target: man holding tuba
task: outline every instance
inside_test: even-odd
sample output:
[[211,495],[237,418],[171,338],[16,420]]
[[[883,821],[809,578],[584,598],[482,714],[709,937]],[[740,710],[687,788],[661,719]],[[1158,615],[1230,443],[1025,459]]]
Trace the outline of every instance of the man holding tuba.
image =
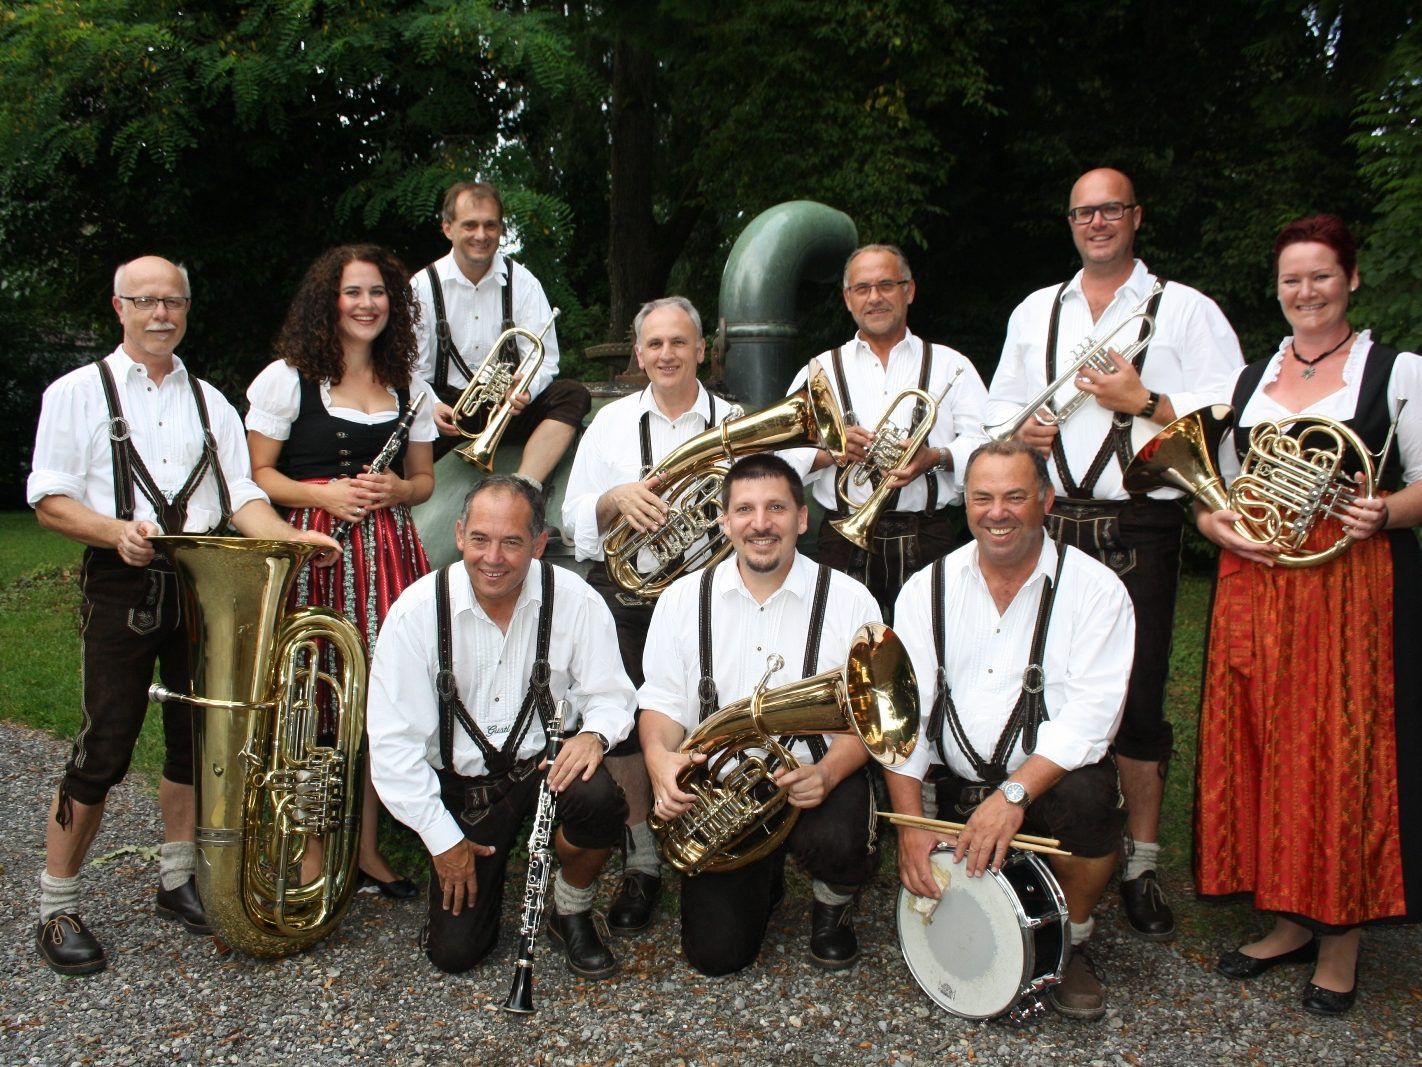
[[[460,181],[448,187],[441,206],[441,229],[451,245],[451,253],[414,274],[410,283],[421,308],[416,332],[420,358],[416,373],[432,384],[439,398],[434,417],[446,444],[435,443],[437,458],[459,441],[451,406],[488,355],[491,344],[506,330],[518,326],[538,335],[554,314],[537,277],[499,251],[504,232],[503,204],[497,187],[485,182]],[[543,336],[543,359],[527,391],[506,398],[515,412],[501,440],[526,444],[516,473],[542,488],[576,435],[592,404],[587,389],[578,381],[558,378],[559,350],[554,325]],[[514,338],[498,357],[516,365],[533,349],[528,339]]]
[[[826,511],[818,533],[817,558],[867,584],[887,621],[892,621],[894,599],[908,576],[953,547],[954,523],[947,508],[962,504],[961,479],[955,474],[981,439],[987,391],[971,362],[956,350],[915,336],[907,327],[907,312],[917,293],[906,256],[895,246],[875,243],[856,250],[846,262],[842,280],[844,301],[858,329],[853,339],[815,359],[828,376],[847,423],[848,462],[860,464],[843,482],[848,502],[838,492],[841,481],[834,457],[825,451],[796,450],[787,454]],[[884,498],[863,545],[836,530],[869,501],[882,475],[893,491]],[[929,414],[922,397],[904,392],[916,389],[937,400],[937,411],[923,441],[909,456],[886,448],[892,438],[907,437]],[[866,452],[878,440],[876,451],[892,456],[893,467],[881,470],[874,462],[865,466]],[[804,386],[810,372],[808,365],[790,386],[790,393]]]
[[[641,534],[661,529],[670,511],[660,486],[646,475],[671,449],[725,420],[732,406],[706,391],[697,380],[697,369],[705,360],[705,346],[699,314],[687,298],[672,295],[645,304],[634,319],[635,354],[650,384],[639,392],[614,401],[596,414],[579,444],[563,503],[563,530],[573,536],[577,559],[594,561],[588,582],[603,596],[616,622],[621,661],[635,686],[643,684],[642,655],[654,602],[627,594],[612,578],[604,561],[603,537],[621,520]],[[624,790],[629,806],[624,875],[608,913],[608,925],[618,931],[640,931],[652,922],[660,890],[660,862],[654,837],[646,824],[652,796],[636,730],[608,756],[607,767]]]
[[[1160,941],[1174,935],[1174,918],[1158,882],[1158,827],[1166,767],[1174,741],[1164,706],[1184,518],[1179,492],[1168,488],[1132,498],[1122,487],[1122,474],[1138,449],[1180,413],[1227,399],[1229,384],[1243,360],[1237,337],[1214,301],[1186,285],[1157,279],[1134,254],[1134,240],[1143,216],[1131,180],[1119,171],[1103,167],[1084,174],[1072,187],[1066,219],[1083,268],[1069,281],[1034,292],[1011,313],[1001,358],[989,391],[989,433],[1020,438],[1047,456],[1057,497],[1047,521],[1052,538],[1094,554],[1122,578],[1132,598],[1138,623],[1134,661],[1124,720],[1114,745],[1128,811],[1126,864],[1121,879],[1122,904],[1134,934]],[[1035,400],[1096,344],[1102,350],[1041,404]],[[1080,394],[1084,401],[1075,413],[1055,423],[1053,414]],[[1130,360],[1119,353],[1136,348]]]
[[[79,874],[102,820],[107,794],[126,774],[145,714],[155,663],[165,686],[185,689],[188,684],[188,638],[179,615],[178,586],[172,563],[147,540],[155,534],[220,532],[230,523],[246,536],[309,541],[329,548],[328,563],[340,546],[324,534],[295,530],[280,519],[252,479],[241,419],[216,388],[197,379],[174,352],[185,334],[192,296],[186,269],[154,255],[120,265],[115,274],[112,303],[124,336],[116,351],[57,380],[45,391],[27,494],[41,525],[85,545],[82,576],[83,723],[50,810],[46,833],[46,864],[40,880],[39,952],[50,968],[67,975],[94,974],[106,965],[105,949],[79,916],[87,903]],[[165,760],[158,792],[164,827],[156,912],[198,935],[211,932],[195,885],[192,710],[184,704],[164,706]]]
[[[645,682],[639,693],[641,739],[654,794],[654,816],[666,823],[692,809],[695,798],[685,787],[694,760],[678,750],[688,732],[721,706],[751,696],[758,682],[773,688],[844,664],[856,629],[880,618],[873,596],[861,584],[839,572],[813,563],[796,552],[796,538],[807,529],[808,515],[799,475],[780,457],[765,452],[740,459],[723,482],[724,524],[735,557],[675,582],[658,600],[644,653]],[[748,966],[757,957],[771,912],[783,894],[787,851],[812,875],[814,899],[810,936],[811,960],[819,967],[835,971],[852,966],[859,953],[852,921],[856,896],[878,867],[872,791],[865,748],[855,736],[795,738],[791,750],[801,767],[775,772],[775,782],[801,816],[782,845],[739,868],[684,877],[681,896],[682,944],[687,962],[702,973],[723,976]],[[767,659],[779,655],[784,665],[767,677]]]
[[548,932],[564,950],[570,971],[590,979],[608,978],[619,966],[594,927],[591,910],[599,873],[622,833],[627,805],[602,762],[608,749],[625,738],[633,724],[634,691],[619,661],[613,622],[602,600],[579,576],[541,560],[547,541],[542,495],[520,478],[494,475],[469,490],[454,534],[463,559],[427,575],[407,588],[389,611],[375,648],[367,716],[372,778],[386,808],[424,840],[435,869],[421,944],[434,966],[453,974],[471,969],[492,950],[498,938],[507,858],[524,820],[538,805],[547,724],[558,700],[568,698],[581,722],[546,772],[560,824],[553,843],[561,866],[553,880]]
[[[1021,830],[1057,838],[1072,856],[1052,856],[1050,862],[1066,897],[1072,949],[1062,981],[1049,995],[1058,1012],[1090,1020],[1105,1013],[1104,989],[1085,952],[1093,926],[1092,912],[1113,873],[1124,819],[1118,806],[1117,773],[1108,749],[1121,719],[1134,632],[1133,609],[1120,580],[1090,556],[1046,538],[1042,523],[1054,496],[1043,458],[1023,442],[1009,441],[982,444],[966,464],[966,514],[974,541],[911,577],[899,598],[896,617],[919,684],[921,706],[933,711],[920,719],[920,742],[907,763],[885,775],[895,812],[922,815],[921,781],[930,763],[944,765],[939,817],[967,823],[957,838],[951,877],[977,877],[1007,860],[1011,838]],[[900,880],[912,893],[937,899],[942,893],[928,856],[941,837],[930,830],[899,827]]]

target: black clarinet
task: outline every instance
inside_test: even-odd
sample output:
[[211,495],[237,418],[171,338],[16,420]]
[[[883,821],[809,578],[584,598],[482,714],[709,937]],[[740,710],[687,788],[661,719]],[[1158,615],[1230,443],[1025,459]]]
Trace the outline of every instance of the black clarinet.
[[[414,420],[427,395],[422,390],[414,394],[405,412],[400,418],[391,434],[369,466],[369,473],[377,474],[385,471],[395,459],[408,436]],[[354,524],[347,520],[339,520],[332,529],[331,536],[339,542],[345,542]]]
[[[552,871],[552,851],[551,847],[556,798],[548,783],[548,772],[544,773],[528,845],[529,860],[520,933],[520,946],[510,991],[503,1010],[520,1014],[530,1014],[535,1011],[532,998],[534,945],[544,911],[546,894]],[[546,755],[550,771],[563,743],[563,725],[569,701],[559,699],[548,727]]]

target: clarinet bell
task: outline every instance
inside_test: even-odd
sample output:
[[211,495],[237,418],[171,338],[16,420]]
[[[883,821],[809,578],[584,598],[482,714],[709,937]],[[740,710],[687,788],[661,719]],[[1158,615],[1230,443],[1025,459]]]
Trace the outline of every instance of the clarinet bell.
[[522,1015],[531,1015],[535,1011],[532,994],[532,966],[519,961],[516,967],[514,978],[508,997],[502,1007],[509,1012]]

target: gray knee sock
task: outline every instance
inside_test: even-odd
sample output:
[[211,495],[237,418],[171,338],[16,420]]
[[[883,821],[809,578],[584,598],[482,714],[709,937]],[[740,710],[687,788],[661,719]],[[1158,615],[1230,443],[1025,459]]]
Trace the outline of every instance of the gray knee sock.
[[814,901],[830,906],[839,906],[851,902],[854,898],[854,890],[843,887],[833,886],[817,879],[812,879],[812,893]]
[[191,841],[163,842],[160,848],[160,884],[162,889],[169,891],[179,888],[194,876],[196,856],[195,843]]
[[46,922],[55,915],[62,912],[74,914],[78,912],[82,894],[81,887],[81,876],[77,874],[70,877],[54,877],[43,871],[40,876],[40,922]]
[[555,907],[560,915],[570,915],[584,913],[591,909],[596,895],[597,887],[596,879],[590,886],[581,889],[572,886],[567,882],[561,869],[555,875],[553,886]]
[[628,872],[636,871],[654,877],[660,877],[661,867],[655,836],[645,821],[630,828],[630,844],[626,857],[624,870]]

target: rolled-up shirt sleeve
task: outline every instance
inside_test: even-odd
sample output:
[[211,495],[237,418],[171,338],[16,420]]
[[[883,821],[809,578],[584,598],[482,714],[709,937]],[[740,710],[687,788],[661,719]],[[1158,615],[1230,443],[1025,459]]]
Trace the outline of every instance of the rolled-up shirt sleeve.
[[681,643],[677,638],[679,628],[677,621],[687,612],[695,613],[697,609],[694,597],[699,589],[699,582],[682,582],[672,586],[658,599],[648,631],[643,655],[644,683],[637,693],[638,707],[654,710],[678,722],[688,731],[694,728],[697,708],[694,702],[696,694],[695,677],[699,677],[699,664],[694,677],[681,654]]
[[562,506],[563,530],[572,530],[576,560],[597,560],[603,557],[602,545],[603,535],[598,529],[597,506],[602,493],[616,483],[607,458],[611,455],[611,442],[606,440],[603,428],[607,421],[595,417],[578,444]]

